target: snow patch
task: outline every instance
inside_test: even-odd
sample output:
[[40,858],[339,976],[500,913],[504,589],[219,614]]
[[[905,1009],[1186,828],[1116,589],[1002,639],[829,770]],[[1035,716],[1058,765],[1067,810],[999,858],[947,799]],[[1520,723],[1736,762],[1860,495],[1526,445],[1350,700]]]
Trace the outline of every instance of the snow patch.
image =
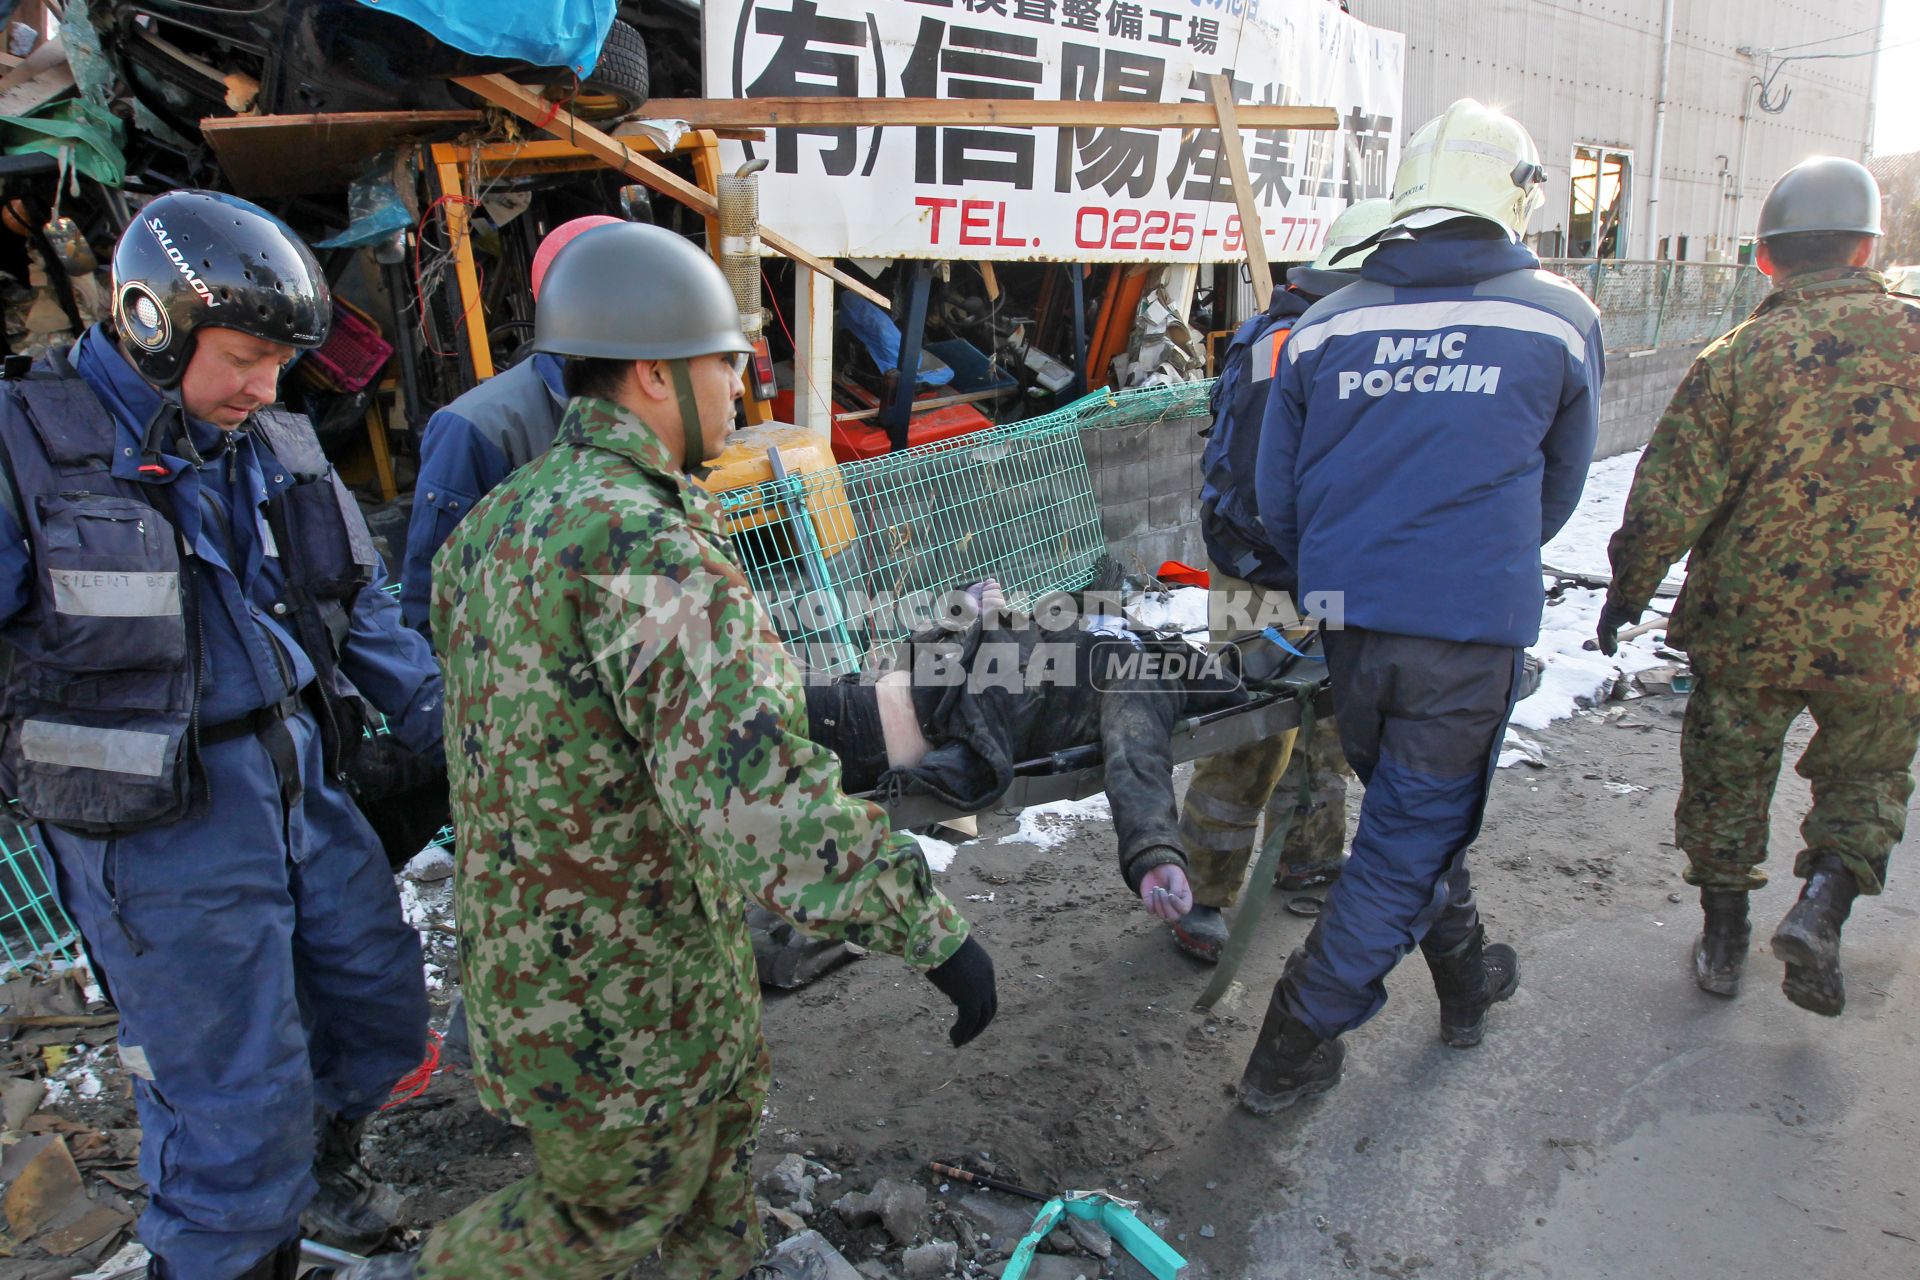
[[1028,807],[1019,815],[1019,829],[1014,833],[999,838],[998,844],[1025,843],[1042,850],[1052,849],[1070,838],[1080,824],[1093,821],[1111,821],[1111,810],[1107,796],[1102,792],[1082,799],[1057,801]]
[[936,838],[916,833],[914,835],[931,870],[936,873],[945,871],[952,863],[957,855],[958,850],[956,845]]
[[[1515,707],[1510,724],[1517,729],[1540,731],[1555,720],[1569,718],[1584,706],[1602,701],[1616,679],[1663,664],[1656,651],[1665,645],[1666,632],[1660,628],[1622,643],[1613,658],[1583,647],[1594,634],[1605,596],[1604,590],[1569,587],[1543,610],[1540,640],[1529,650],[1543,663],[1542,682],[1534,693]],[[1590,470],[1581,502],[1560,533],[1542,551],[1542,560],[1566,571],[1608,575],[1608,542],[1621,521],[1640,451],[1596,462]],[[1510,734],[1499,764],[1503,767],[1526,757],[1525,749],[1516,747],[1517,734]],[[1656,600],[1644,620],[1651,621],[1671,607],[1671,599]]]

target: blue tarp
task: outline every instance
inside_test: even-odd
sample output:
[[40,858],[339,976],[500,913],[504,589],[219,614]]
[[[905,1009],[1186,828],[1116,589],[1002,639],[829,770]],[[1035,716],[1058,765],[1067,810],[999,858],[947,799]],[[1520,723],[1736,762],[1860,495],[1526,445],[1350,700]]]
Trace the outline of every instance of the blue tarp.
[[519,60],[538,66],[567,66],[583,77],[593,69],[616,11],[616,0],[547,0],[539,5],[520,0],[376,0],[360,0],[369,7],[400,16],[425,29],[440,41],[474,55]]

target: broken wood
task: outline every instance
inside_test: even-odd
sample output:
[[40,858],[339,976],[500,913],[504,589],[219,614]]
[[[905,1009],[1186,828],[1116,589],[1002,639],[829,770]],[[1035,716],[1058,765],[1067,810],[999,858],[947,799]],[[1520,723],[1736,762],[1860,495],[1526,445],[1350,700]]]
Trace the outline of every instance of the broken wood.
[[[682,120],[696,128],[786,128],[992,125],[1006,127],[1123,128],[1210,128],[1217,122],[1216,108],[1208,103],[1005,99],[788,96],[740,99],[654,99],[646,105],[649,118]],[[1338,112],[1330,106],[1246,106],[1238,110],[1243,125],[1258,130],[1294,129],[1329,130],[1338,128]]]
[[25,1242],[75,1204],[85,1199],[85,1187],[64,1139],[54,1136],[20,1143],[9,1152],[4,1164],[16,1173],[1,1204],[12,1236]]
[[469,110],[391,111],[205,118],[200,127],[237,192],[250,197],[284,196],[336,191],[360,175],[375,154],[402,141],[482,123],[482,113]]
[[[623,142],[500,74],[457,78],[454,83],[560,139],[573,144],[656,191],[673,197],[707,217],[717,216],[718,209],[715,197],[682,177],[636,153]],[[763,224],[759,237],[768,247],[821,274],[883,308],[892,308],[890,299]]]
[[115,1025],[119,1020],[118,1014],[82,1015],[16,1015],[0,1012],[0,1023],[27,1029],[54,1028],[91,1028]]
[[1239,110],[1233,99],[1230,74],[1215,74],[1208,79],[1221,138],[1221,150],[1227,162],[1238,209],[1256,306],[1264,308],[1271,301],[1273,280],[1264,244],[1264,234],[1239,133]]

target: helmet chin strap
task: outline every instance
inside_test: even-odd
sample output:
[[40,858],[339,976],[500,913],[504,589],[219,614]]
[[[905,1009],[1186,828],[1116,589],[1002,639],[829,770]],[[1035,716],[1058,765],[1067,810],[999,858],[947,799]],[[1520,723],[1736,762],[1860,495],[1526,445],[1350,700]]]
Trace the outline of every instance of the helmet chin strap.
[[683,441],[682,467],[689,475],[702,476],[707,472],[704,435],[699,406],[693,388],[689,361],[683,358],[668,361],[681,418]]

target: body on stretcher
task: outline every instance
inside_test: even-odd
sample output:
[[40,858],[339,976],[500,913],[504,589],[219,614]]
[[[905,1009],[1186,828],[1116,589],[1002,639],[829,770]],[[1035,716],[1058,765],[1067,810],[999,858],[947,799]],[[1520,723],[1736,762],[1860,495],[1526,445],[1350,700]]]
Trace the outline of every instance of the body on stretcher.
[[[1299,727],[1303,699],[1311,699],[1322,716],[1331,715],[1331,697],[1324,664],[1295,663],[1279,675],[1256,685],[1244,704],[1182,719],[1171,732],[1171,762],[1176,765],[1247,745]],[[1105,790],[1105,766],[1100,744],[1092,743],[1015,764],[1013,782],[992,807],[1018,809],[1055,801],[1080,799]],[[895,827],[910,828],[962,818],[969,813],[925,794],[889,796],[879,791],[859,796],[886,809]]]

